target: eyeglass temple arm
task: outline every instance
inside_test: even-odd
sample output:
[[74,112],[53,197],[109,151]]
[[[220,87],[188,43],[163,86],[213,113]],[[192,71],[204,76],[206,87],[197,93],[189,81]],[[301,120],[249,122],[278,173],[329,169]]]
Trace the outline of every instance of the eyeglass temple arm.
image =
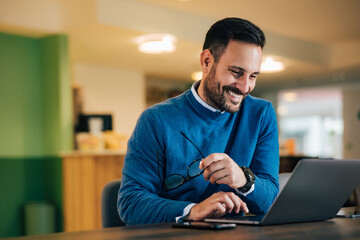
[[186,135],[181,131],[180,132],[194,147],[195,147],[201,155],[203,159],[205,158],[199,149]]

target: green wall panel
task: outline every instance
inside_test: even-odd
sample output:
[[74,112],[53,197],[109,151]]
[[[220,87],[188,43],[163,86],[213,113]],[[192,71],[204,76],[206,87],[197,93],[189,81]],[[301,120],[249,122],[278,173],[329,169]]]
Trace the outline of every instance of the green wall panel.
[[25,183],[23,178],[24,172],[23,159],[10,158],[6,159],[0,159],[0,190],[1,194],[0,201],[0,238],[2,237],[17,236],[22,234],[22,228],[23,224],[21,215],[22,213],[22,204],[24,203],[25,187]]
[[55,205],[56,215],[56,230],[61,232],[63,219],[62,212],[62,207],[61,162],[61,158],[57,157],[34,157],[30,158],[0,158],[0,190],[2,194],[0,200],[0,237],[6,237],[24,235],[23,209],[25,204],[31,202],[50,202]]
[[73,131],[72,114],[72,94],[69,67],[67,37],[62,35],[57,35],[40,39],[41,45],[41,61],[43,65],[41,73],[42,75],[42,106],[44,113],[43,117],[44,121],[43,128],[43,138],[47,140],[44,143],[44,155],[51,155],[56,154],[60,151],[71,150],[73,145],[72,138]]
[[40,88],[41,79],[40,64],[40,49],[39,40],[10,35],[0,34],[0,108],[1,112],[0,123],[0,132],[2,133],[0,139],[0,155],[11,156],[38,155],[42,154],[43,149],[42,130],[41,128],[42,114]]
[[0,146],[0,190],[1,194],[0,203],[0,237],[18,236],[24,234],[23,211],[24,204],[35,201],[49,201],[54,204],[56,211],[56,231],[62,231],[62,176],[61,159],[58,154],[62,151],[72,149],[72,105],[68,55],[67,37],[63,35],[52,36],[39,39],[0,33]]

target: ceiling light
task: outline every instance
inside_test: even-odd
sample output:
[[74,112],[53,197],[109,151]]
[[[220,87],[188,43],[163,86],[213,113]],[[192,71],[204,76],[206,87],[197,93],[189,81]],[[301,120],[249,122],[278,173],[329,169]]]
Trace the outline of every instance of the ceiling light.
[[283,98],[285,101],[290,102],[294,102],[297,98],[297,94],[294,92],[286,92],[285,94],[284,92]]
[[196,72],[193,72],[191,75],[191,79],[195,81],[201,80],[202,78],[202,72],[200,71]]
[[144,53],[152,54],[169,53],[175,51],[176,47],[174,43],[175,43],[177,39],[172,35],[168,34],[147,34],[149,35],[144,35],[139,37],[135,39],[135,41],[138,45],[139,52],[140,51]]
[[276,61],[271,57],[267,57],[263,63],[262,61],[261,70],[263,72],[273,72],[282,71],[284,68],[284,66],[282,62]]

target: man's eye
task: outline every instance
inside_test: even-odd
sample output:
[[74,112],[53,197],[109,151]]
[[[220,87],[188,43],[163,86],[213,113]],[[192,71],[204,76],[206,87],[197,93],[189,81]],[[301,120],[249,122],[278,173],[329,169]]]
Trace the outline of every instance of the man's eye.
[[252,75],[250,76],[252,79],[256,79],[257,77],[257,75]]
[[243,73],[241,72],[236,71],[231,69],[229,69],[231,73],[235,75],[236,78],[237,76],[237,78],[243,75]]

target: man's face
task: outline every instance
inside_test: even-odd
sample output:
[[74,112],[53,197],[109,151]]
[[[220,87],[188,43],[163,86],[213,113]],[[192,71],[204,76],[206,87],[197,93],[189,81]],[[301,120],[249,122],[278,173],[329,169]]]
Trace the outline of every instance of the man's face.
[[199,88],[199,95],[210,105],[222,111],[233,113],[237,112],[243,99],[254,89],[258,74],[259,76],[262,57],[262,51],[261,47],[256,45],[237,41],[230,41],[225,51],[217,63],[213,64],[209,72],[202,81],[203,88]]

